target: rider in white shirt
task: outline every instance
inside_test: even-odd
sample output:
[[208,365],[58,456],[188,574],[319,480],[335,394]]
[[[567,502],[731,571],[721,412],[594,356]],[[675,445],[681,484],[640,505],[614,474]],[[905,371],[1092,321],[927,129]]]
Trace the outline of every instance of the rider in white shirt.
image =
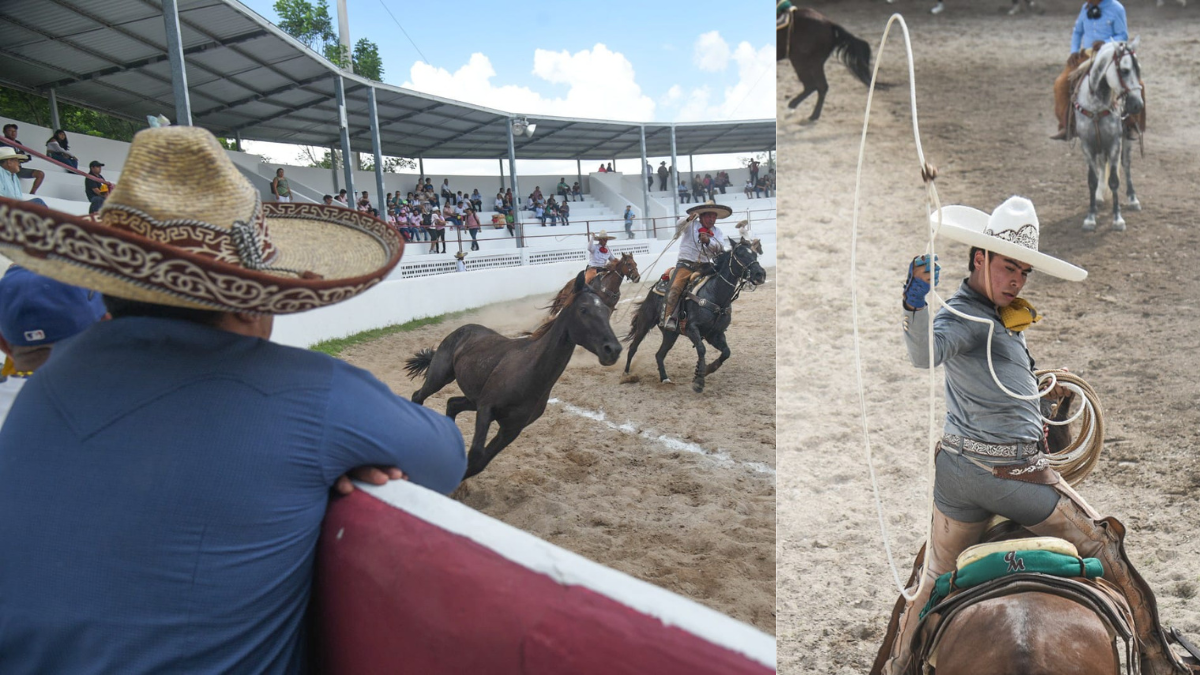
[[721,230],[714,225],[717,219],[732,216],[732,209],[724,205],[710,203],[688,208],[688,217],[679,221],[677,234],[680,238],[679,257],[672,275],[670,286],[665,299],[660,325],[666,330],[677,331],[677,306],[684,289],[701,265],[713,261],[725,249],[725,239]]
[[588,249],[588,265],[585,271],[585,283],[590,283],[599,272],[605,271],[616,258],[606,244],[615,238],[609,235],[605,229],[593,235],[593,241],[589,242]]

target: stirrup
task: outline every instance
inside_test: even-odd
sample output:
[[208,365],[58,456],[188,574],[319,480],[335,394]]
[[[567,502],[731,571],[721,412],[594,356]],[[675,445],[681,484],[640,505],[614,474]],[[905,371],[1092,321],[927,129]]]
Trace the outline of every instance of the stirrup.
[[660,324],[660,327],[665,330],[671,332],[678,332],[678,327],[677,320],[673,318],[669,318]]

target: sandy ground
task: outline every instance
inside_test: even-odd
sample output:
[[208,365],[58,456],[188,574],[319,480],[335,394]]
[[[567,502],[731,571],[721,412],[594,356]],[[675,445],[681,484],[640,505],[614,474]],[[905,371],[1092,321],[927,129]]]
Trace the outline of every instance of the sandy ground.
[[[728,337],[733,357],[708,379],[705,393],[696,396],[689,387],[696,354],[687,341],[679,342],[667,358],[668,373],[680,384],[658,384],[653,355],[660,343],[657,330],[642,343],[632,368],[640,383],[620,384],[625,353],[616,367],[600,367],[597,358],[580,347],[556,386],[546,413],[454,496],[482,512],[584,556],[680,594],[774,634],[775,628],[775,274],[770,268],[767,284],[738,299]],[[399,394],[409,396],[420,386],[402,373],[402,362],[421,348],[434,347],[457,326],[477,322],[510,335],[536,327],[550,294],[487,308],[452,321],[384,338],[342,354],[347,361],[371,371]],[[612,323],[619,337],[627,331],[634,286],[626,285]],[[425,402],[427,406],[444,412],[447,398],[461,393],[453,384]],[[464,413],[457,418],[468,445],[473,431],[474,413]]]
[[[1047,0],[1045,15],[1006,17],[1007,2],[949,2],[941,17],[928,15],[929,2],[900,1],[892,6],[879,2],[817,2],[814,6],[876,49],[891,11],[905,12],[914,41],[918,103],[925,153],[941,173],[937,184],[943,203],[964,203],[988,211],[1014,193],[1034,200],[1042,223],[1041,249],[1089,269],[1089,279],[1077,285],[1036,274],[1024,293],[1047,317],[1027,334],[1039,367],[1069,367],[1093,384],[1106,406],[1107,442],[1099,467],[1080,487],[1094,507],[1127,523],[1129,555],[1157,592],[1164,622],[1200,638],[1200,537],[1196,536],[1197,508],[1200,371],[1200,274],[1195,187],[1200,180],[1200,136],[1193,131],[1200,102],[1200,8],[1127,1],[1132,32],[1143,37],[1139,53],[1148,90],[1149,125],[1144,158],[1134,157],[1134,179],[1145,210],[1125,213],[1129,231],[1112,233],[1107,208],[1094,235],[1079,230],[1087,209],[1086,168],[1079,148],[1047,139],[1053,131],[1051,84],[1067,54],[1078,2]],[[830,92],[820,121],[806,123],[816,96],[788,114],[785,103],[801,89],[789,63],[781,63],[777,75],[780,118],[780,269],[785,271],[779,303],[779,611],[779,660],[781,673],[864,673],[869,669],[897,594],[886,562],[865,462],[853,357],[849,274],[852,201],[866,90],[842,65],[829,61]],[[913,143],[902,37],[892,30],[880,79],[904,85],[876,94],[864,173],[858,267],[860,324],[869,426],[893,547],[902,570],[909,569],[927,518],[927,379],[907,363],[900,332],[899,296],[908,259],[923,251],[924,192]],[[966,247],[943,242],[942,296],[947,297],[966,273]]]

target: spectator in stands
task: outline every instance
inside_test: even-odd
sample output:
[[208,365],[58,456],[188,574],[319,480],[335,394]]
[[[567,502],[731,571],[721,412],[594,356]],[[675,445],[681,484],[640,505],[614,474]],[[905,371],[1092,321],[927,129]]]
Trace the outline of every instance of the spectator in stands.
[[568,203],[565,199],[562,203],[558,204],[558,212],[564,226],[564,227],[569,225],[570,208]]
[[0,425],[2,425],[17,395],[30,375],[45,363],[56,343],[76,335],[108,315],[100,293],[65,284],[34,273],[17,265],[11,265],[0,280],[0,349],[8,358],[13,367],[6,378],[0,378]]
[[602,163],[598,169],[598,173],[606,173],[607,171],[604,164]]
[[[385,196],[385,213],[392,215],[395,205],[395,199],[392,192],[388,192]],[[396,193],[397,198],[399,193]]]
[[581,186],[579,182],[575,182],[572,187],[572,200],[573,202],[575,197],[578,197],[578,201],[583,201],[583,198]]
[[473,191],[469,201],[472,207],[476,211],[482,211],[482,197],[477,187]]
[[748,177],[746,182],[744,186],[744,193],[747,198],[753,198],[753,194],[755,186],[753,181]]
[[507,188],[504,195],[505,205],[508,210],[510,215],[514,209],[514,201],[511,188]]
[[755,182],[754,188],[756,197],[761,197],[763,192],[767,192],[767,189],[765,185],[766,181],[765,177],[759,177]]
[[98,161],[94,160],[89,165],[89,171],[88,176],[85,180],[85,193],[87,198],[90,203],[89,214],[97,213],[103,205],[109,194],[109,189],[108,184],[101,174],[100,169],[104,164]]
[[[0,549],[3,553],[0,593],[4,607],[0,644],[5,673],[307,672],[305,613],[312,592],[315,551],[331,490],[352,491],[351,477],[378,484],[407,475],[413,482],[447,494],[459,483],[466,466],[462,437],[450,418],[394,394],[370,373],[323,354],[270,342],[274,312],[332,304],[372,287],[394,267],[396,242],[359,232],[344,213],[340,223],[311,218],[256,223],[276,235],[308,228],[316,237],[272,236],[280,261],[298,261],[313,272],[301,278],[278,270],[247,270],[236,255],[218,263],[216,250],[232,230],[222,213],[254,213],[257,196],[208,132],[196,127],[167,127],[139,132],[131,144],[120,183],[104,209],[136,218],[140,212],[171,229],[182,219],[207,222],[220,238],[208,256],[125,231],[122,241],[135,255],[111,256],[104,274],[90,275],[113,317],[54,347],[51,358],[26,382],[0,433]],[[82,248],[43,260],[43,275],[76,284],[95,261]],[[51,211],[43,224],[54,242],[81,228],[98,237],[109,227]],[[198,271],[186,280],[144,282],[146,257]],[[22,214],[13,208],[0,215],[0,239],[11,240]],[[266,241],[254,239],[258,260]],[[30,257],[13,250],[19,264]],[[177,306],[216,306],[212,311]],[[226,293],[234,285],[251,292]],[[142,194],[156,199],[124,201]]]
[[435,209],[431,215],[431,235],[432,253],[446,253],[445,243],[446,221],[440,211]]
[[[45,178],[44,172],[37,169],[27,169],[22,167],[17,174],[20,179],[32,179],[34,182],[29,194],[34,196]],[[10,123],[3,126],[3,134],[8,140],[21,146],[18,150],[25,148],[17,138],[18,129],[18,125]],[[31,159],[26,154],[26,159],[22,160],[21,164],[27,163]]]
[[[20,183],[18,177],[22,160],[27,160],[29,156],[18,152],[11,146],[0,146],[0,185],[0,196],[19,201],[24,199]],[[39,198],[34,198],[29,201],[45,206],[45,202]]]
[[546,219],[547,215],[546,210],[543,204],[539,202],[533,202],[533,210],[535,218],[539,219],[542,227],[544,227],[546,223]]
[[634,239],[634,234],[632,229],[633,225],[634,216],[631,205],[627,205],[623,215],[626,234],[628,239]]
[[535,186],[535,189],[533,193],[533,197],[535,201],[540,203],[545,204],[545,198],[543,194],[540,189],[540,186]]
[[551,227],[557,226],[556,225],[559,213],[558,203],[552,195],[548,201],[545,208],[547,217],[549,218]]
[[371,203],[369,197],[369,191],[363,190],[357,204],[357,210],[360,212],[375,214],[377,214]]
[[759,176],[759,170],[760,164],[756,159],[752,158],[749,163],[748,167],[751,181],[757,184]]
[[560,181],[556,187],[556,194],[560,196],[563,202],[566,202],[570,193],[570,188],[565,181],[565,177],[560,177]]
[[723,171],[717,173],[717,175],[715,182],[715,187],[720,191],[721,195],[726,193],[725,188],[731,185],[731,183],[727,172]]
[[418,207],[414,204],[409,210],[407,216],[409,229],[411,236],[411,240],[418,241],[427,236],[422,227],[422,214]]
[[339,202],[344,206],[348,206],[348,195],[346,189],[341,189],[338,195],[335,199]]
[[768,196],[772,196],[770,194],[776,192],[776,172],[774,168],[771,168],[766,175],[766,184],[769,191]]
[[678,196],[681,203],[690,203],[690,194],[685,180],[680,180],[678,187]]
[[704,189],[706,201],[715,199],[715,190],[714,181],[711,174],[705,173],[702,183]]
[[326,193],[323,197],[323,204],[327,206],[334,206],[334,197]]
[[477,238],[480,228],[480,223],[477,212],[474,208],[468,208],[465,215],[465,220],[464,224],[471,238],[471,250],[475,251],[479,250]]
[[288,181],[284,176],[284,168],[278,168],[275,176],[271,184],[271,190],[273,194],[278,202],[289,203],[292,201],[292,195]]
[[613,165],[614,164],[610,162],[607,166],[607,172],[615,172]]
[[46,153],[50,158],[76,169],[78,168],[78,158],[69,152],[69,143],[65,131],[61,129],[57,129],[46,143]]
[[432,184],[432,178],[425,178],[425,184],[422,189],[428,201],[432,202],[433,206],[440,206],[435,188]]
[[440,190],[440,194],[443,199],[448,202],[453,201],[455,195],[450,186],[448,178],[445,178]]
[[653,188],[654,171],[652,166],[648,161],[645,166],[645,175],[647,182],[647,190],[652,192]]
[[702,179],[698,174],[693,174],[692,179],[692,195],[696,203],[702,203],[706,201],[706,197]]
[[497,193],[493,205],[493,211],[497,213],[504,214],[508,212],[508,209],[505,203],[504,197],[502,193]]
[[[464,260],[466,256],[466,252],[460,250],[455,254],[456,262],[456,272],[465,272],[466,268]],[[473,248],[472,250],[477,250],[477,248]]]
[[665,161],[662,161],[657,171],[657,176],[658,174],[660,185],[660,191],[666,192],[670,171],[667,167]]

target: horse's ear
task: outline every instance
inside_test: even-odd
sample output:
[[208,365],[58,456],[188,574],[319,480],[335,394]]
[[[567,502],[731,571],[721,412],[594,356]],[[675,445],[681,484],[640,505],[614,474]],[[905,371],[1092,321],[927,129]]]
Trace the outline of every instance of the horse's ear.
[[586,272],[582,271],[577,275],[575,282],[573,290],[574,293],[580,293],[585,287],[585,276]]
[[1135,51],[1137,50],[1140,42],[1140,35],[1136,35],[1131,41],[1127,43],[1130,50]]

